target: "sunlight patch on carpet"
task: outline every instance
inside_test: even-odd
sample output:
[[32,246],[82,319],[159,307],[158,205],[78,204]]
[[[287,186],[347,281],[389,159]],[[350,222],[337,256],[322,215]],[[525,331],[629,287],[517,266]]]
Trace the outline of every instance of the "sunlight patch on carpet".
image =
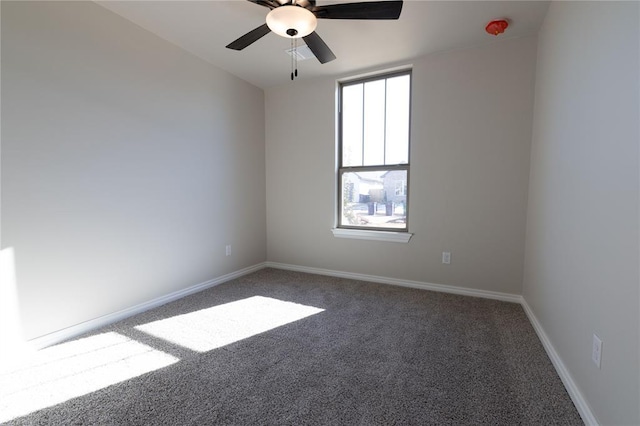
[[316,314],[325,310],[313,307],[261,296],[254,296],[245,299],[153,322],[135,327],[137,329],[156,337],[198,352],[204,352],[219,348]]
[[0,369],[0,422],[5,422],[98,390],[176,363],[179,359],[117,333],[110,332],[57,345],[37,352],[17,365]]

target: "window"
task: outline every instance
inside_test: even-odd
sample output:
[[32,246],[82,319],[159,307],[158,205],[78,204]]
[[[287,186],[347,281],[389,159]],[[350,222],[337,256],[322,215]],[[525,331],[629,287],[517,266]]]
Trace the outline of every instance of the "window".
[[409,169],[410,105],[411,74],[410,70],[371,78],[341,83],[339,89],[339,119],[338,210],[338,228],[368,230],[406,232],[408,228],[407,218]]
[[395,186],[395,195],[401,195],[406,196],[407,192],[407,185],[406,180],[402,180],[400,181],[396,181]]

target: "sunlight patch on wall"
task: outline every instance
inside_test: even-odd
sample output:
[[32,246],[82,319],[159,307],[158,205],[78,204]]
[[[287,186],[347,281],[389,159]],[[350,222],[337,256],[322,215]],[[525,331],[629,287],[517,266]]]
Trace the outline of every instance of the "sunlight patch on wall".
[[254,296],[249,298],[153,322],[135,327],[137,329],[154,336],[198,352],[206,352],[253,336],[299,320],[324,311],[324,309],[279,300],[261,296]]
[[44,408],[50,407],[76,397],[82,396],[109,386],[176,363],[179,359],[114,332],[110,332],[65,343],[38,351],[18,365],[0,367],[0,422],[8,421]]
[[10,247],[0,250],[0,349],[0,363],[12,362],[19,358],[27,350],[27,346],[23,337],[21,328],[19,307],[15,267],[15,256],[13,247]]

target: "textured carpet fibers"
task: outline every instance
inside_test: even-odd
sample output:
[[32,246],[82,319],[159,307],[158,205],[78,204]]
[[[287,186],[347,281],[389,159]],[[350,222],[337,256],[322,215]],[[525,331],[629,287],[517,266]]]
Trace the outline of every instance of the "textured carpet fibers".
[[278,425],[333,424],[364,425],[414,424],[427,425],[491,424],[496,425],[570,425],[583,424],[578,414],[521,307],[516,304],[273,269],[266,269],[130,318],[42,352],[39,366],[3,373],[0,410],[16,413],[4,420],[14,424],[137,425],[273,424]]

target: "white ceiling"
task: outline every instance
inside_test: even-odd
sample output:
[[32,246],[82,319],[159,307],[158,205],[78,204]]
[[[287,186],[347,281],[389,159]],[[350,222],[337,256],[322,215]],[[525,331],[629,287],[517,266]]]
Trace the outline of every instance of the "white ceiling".
[[[400,18],[396,21],[319,20],[316,31],[335,53],[338,59],[322,65],[314,58],[299,63],[300,80],[321,76],[341,75],[393,64],[410,63],[413,58],[436,52],[480,46],[498,42],[503,39],[537,34],[548,8],[548,1],[433,1],[405,0]],[[265,22],[265,17],[269,9],[244,0],[212,1],[97,1],[97,3],[201,58],[261,88],[289,83],[290,57],[285,52],[290,46],[290,41],[271,33],[241,51],[226,49],[227,44]],[[499,37],[488,35],[483,29],[489,20],[507,18],[511,26]],[[337,2],[317,0],[317,5],[352,2],[347,0]]]

